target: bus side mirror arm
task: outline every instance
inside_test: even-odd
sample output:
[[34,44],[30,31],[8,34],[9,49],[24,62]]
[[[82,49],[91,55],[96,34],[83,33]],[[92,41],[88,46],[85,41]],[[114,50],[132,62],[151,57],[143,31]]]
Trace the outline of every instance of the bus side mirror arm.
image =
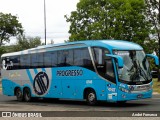
[[147,58],[148,57],[154,58],[155,64],[156,65],[158,66],[159,64],[159,58],[155,55],[150,54],[146,54]]
[[118,66],[119,68],[123,68],[124,64],[123,59],[121,56],[116,55],[106,54],[106,56],[114,58],[116,58],[118,62]]

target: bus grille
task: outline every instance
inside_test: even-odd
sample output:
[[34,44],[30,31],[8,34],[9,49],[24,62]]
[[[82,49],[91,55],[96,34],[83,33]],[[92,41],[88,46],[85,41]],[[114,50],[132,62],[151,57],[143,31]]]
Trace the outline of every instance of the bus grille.
[[131,90],[132,93],[139,92],[143,92],[148,91],[152,89],[151,84],[147,84],[143,85],[136,85],[132,91]]

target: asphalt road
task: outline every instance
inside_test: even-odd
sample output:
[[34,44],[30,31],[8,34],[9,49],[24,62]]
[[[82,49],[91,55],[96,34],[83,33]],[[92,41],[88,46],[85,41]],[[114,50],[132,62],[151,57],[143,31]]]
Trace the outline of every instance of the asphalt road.
[[[18,102],[15,97],[3,96],[5,95],[0,94],[0,110],[1,112],[6,111],[12,111],[23,112],[28,111],[26,112],[50,111],[57,111],[55,112],[49,112],[43,113],[41,112],[44,120],[44,118],[48,120],[49,117],[53,120],[53,117],[59,120],[59,119],[72,120],[82,120],[90,120],[88,119],[97,120],[101,120],[112,119],[110,118],[117,120],[124,120],[124,116],[125,118],[126,116],[127,120],[133,118],[132,120],[148,120],[147,119],[151,120],[151,117],[149,117],[141,116],[140,119],[136,118],[134,119],[135,116],[132,116],[133,113],[141,113],[158,114],[158,117],[154,117],[154,120],[158,120],[160,116],[160,94],[152,96],[154,97],[150,99],[139,100],[135,101],[129,101],[125,104],[121,105],[115,103],[99,102],[99,104],[95,106],[88,106],[84,101],[64,100],[59,100],[57,101],[52,99],[48,100],[42,100],[44,99],[36,100],[35,100],[31,102]],[[38,118],[34,120],[41,120]],[[19,120],[16,117],[15,120]],[[124,112],[119,112],[121,111],[126,111]],[[48,117],[43,116],[45,115],[48,116]],[[141,118],[144,117],[145,119]]]
[[41,100],[35,100],[31,102],[18,102],[16,99],[16,97],[12,97],[6,96],[0,94],[0,111],[160,111],[160,95],[153,95],[153,98],[134,101],[129,101],[125,104],[121,105],[115,103],[99,102],[98,105],[94,106],[89,106],[83,101],[65,100],[55,100],[51,99],[49,100],[45,100],[39,99]]

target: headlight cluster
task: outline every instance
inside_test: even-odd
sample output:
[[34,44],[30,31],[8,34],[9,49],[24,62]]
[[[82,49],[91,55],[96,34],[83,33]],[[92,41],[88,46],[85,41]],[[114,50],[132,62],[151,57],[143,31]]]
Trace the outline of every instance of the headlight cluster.
[[119,87],[119,91],[120,89],[123,93],[124,92],[128,93],[130,91],[122,87]]
[[134,86],[130,85],[128,87],[130,91],[133,91],[135,89]]

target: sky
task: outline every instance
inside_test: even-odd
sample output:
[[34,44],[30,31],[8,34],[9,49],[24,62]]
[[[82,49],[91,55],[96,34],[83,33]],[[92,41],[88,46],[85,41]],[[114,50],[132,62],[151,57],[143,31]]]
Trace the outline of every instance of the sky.
[[[37,36],[41,37],[41,40],[44,44],[44,0],[0,0],[0,12],[5,13],[10,13],[13,15],[17,16],[20,23],[22,23],[23,28],[26,36],[36,37]],[[71,11],[75,11],[76,9],[76,4],[80,1],[78,0],[45,0],[46,6],[46,23],[47,43],[50,43],[52,39],[54,42],[55,43],[62,43],[69,38],[69,32],[68,34],[70,24],[66,22],[66,20],[64,17],[64,15],[70,15]],[[10,44],[14,44],[16,42],[15,37],[11,40]]]

